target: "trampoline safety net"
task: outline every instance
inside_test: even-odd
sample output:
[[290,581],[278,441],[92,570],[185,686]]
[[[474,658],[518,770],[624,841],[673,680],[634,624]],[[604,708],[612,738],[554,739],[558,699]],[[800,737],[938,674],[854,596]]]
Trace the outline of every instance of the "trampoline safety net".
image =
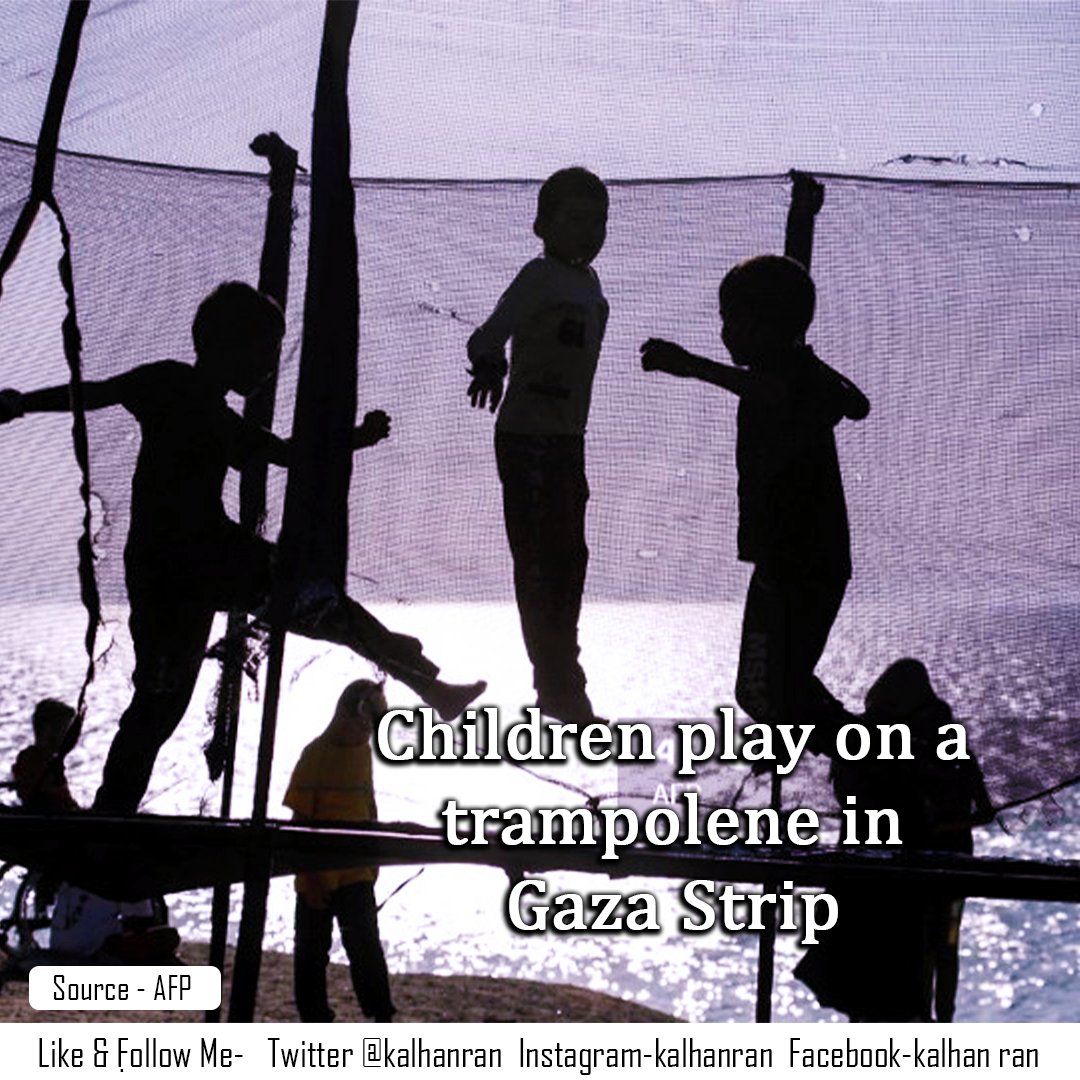
[[[873,405],[868,420],[836,429],[851,526],[854,574],[818,675],[854,711],[883,667],[903,655],[923,659],[938,692],[966,724],[996,806],[1036,798],[1080,776],[1080,513],[1076,435],[1080,428],[1080,330],[1074,286],[1080,278],[1080,185],[1059,183],[905,180],[817,174],[826,191],[812,250],[819,311],[808,337],[821,357],[860,385]],[[598,712],[613,717],[711,717],[716,706],[733,704],[741,607],[750,569],[736,560],[735,399],[715,388],[643,373],[637,347],[649,336],[668,338],[722,361],[716,286],[734,262],[754,254],[782,251],[792,181],[782,174],[737,179],[611,180],[608,240],[595,265],[612,310],[595,383],[587,439],[589,561],[581,654]],[[533,700],[515,611],[489,414],[468,407],[465,342],[523,263],[538,252],[533,230],[536,181],[355,180],[360,296],[359,406],[392,416],[392,438],[356,456],[350,503],[349,591],[403,632],[417,633],[451,678],[488,678],[492,702],[515,716]],[[60,153],[54,190],[70,231],[85,380],[101,380],[153,359],[193,360],[189,327],[197,303],[222,280],[256,280],[268,196],[264,176]],[[82,680],[75,546],[81,511],[68,417],[38,416],[0,430],[4,501],[0,529],[0,639],[5,657],[2,719],[22,731],[31,702],[46,694],[73,699]],[[110,737],[130,676],[122,556],[139,429],[121,408],[88,415],[98,581],[106,609],[105,661],[89,697],[88,730]],[[42,216],[5,282],[0,311],[0,384],[25,390],[65,382],[55,226]],[[297,177],[291,284],[274,430],[289,434],[297,376],[309,210],[309,177]],[[0,138],[0,235],[7,238],[30,189],[35,150],[27,142]],[[363,45],[408,44],[402,4],[390,4],[362,26]],[[823,762],[785,783],[785,803],[831,806]],[[329,711],[340,683],[321,679],[316,706],[290,683],[282,710]],[[84,134],[104,81],[100,52],[89,53]],[[271,470],[268,536],[279,530],[286,477]],[[697,80],[708,75],[708,52],[684,42],[683,57]],[[288,61],[313,79],[316,37]],[[526,41],[511,35],[509,56],[539,62]],[[499,34],[470,27],[468,41],[487,49]],[[431,62],[447,62],[465,39],[452,38]],[[229,477],[226,505],[236,514],[236,476]],[[278,5],[279,19],[297,18],[301,6]],[[665,36],[665,64],[679,43]]]

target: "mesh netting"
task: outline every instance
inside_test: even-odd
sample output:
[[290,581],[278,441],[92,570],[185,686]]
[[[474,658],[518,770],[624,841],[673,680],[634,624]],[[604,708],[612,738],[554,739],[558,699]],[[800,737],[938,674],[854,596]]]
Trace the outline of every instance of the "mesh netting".
[[[1075,717],[1080,701],[1075,436],[1080,410],[1076,309],[1068,291],[1080,268],[1075,187],[903,183],[828,177],[813,250],[820,309],[810,337],[821,356],[855,380],[874,404],[869,420],[837,431],[852,528],[855,575],[819,674],[853,708],[884,665],[903,654],[923,658],[940,693],[967,720],[995,803],[1026,799],[1080,774]],[[733,698],[739,611],[749,569],[735,560],[734,400],[719,390],[641,373],[636,346],[648,336],[667,337],[722,360],[715,287],[727,268],[748,254],[781,250],[791,186],[785,177],[740,180],[613,183],[608,243],[596,263],[612,312],[595,387],[587,445],[590,561],[582,639],[600,709],[615,715],[705,715]],[[528,704],[512,620],[487,619],[483,612],[513,605],[489,415],[469,410],[464,342],[521,264],[534,254],[532,182],[383,182],[357,184],[361,293],[360,408],[385,408],[395,424],[391,440],[356,457],[351,503],[350,590],[366,603],[429,606],[455,612],[454,653],[473,674],[504,676],[509,704]],[[56,192],[70,227],[87,379],[100,379],[159,357],[191,360],[190,321],[197,301],[222,279],[255,279],[266,204],[265,182],[257,176],[191,171],[64,155],[58,166]],[[9,604],[77,601],[73,545],[78,511],[67,418],[37,417],[3,430],[7,502],[2,590]],[[27,388],[64,381],[53,252],[43,223],[4,296],[5,383]],[[123,551],[138,429],[121,409],[89,415],[99,581],[122,637]],[[309,188],[297,189],[291,298],[276,429],[288,433],[296,378]],[[0,229],[6,232],[27,191],[33,153],[7,142],[0,153]],[[786,785],[791,801],[827,801],[822,768]],[[277,535],[285,478],[271,476],[270,535]]]

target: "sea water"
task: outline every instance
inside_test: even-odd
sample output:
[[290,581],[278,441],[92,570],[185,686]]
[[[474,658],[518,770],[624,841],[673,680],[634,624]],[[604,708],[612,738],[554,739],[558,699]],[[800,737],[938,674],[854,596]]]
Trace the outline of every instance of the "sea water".
[[[522,934],[511,931],[506,915],[507,875],[487,866],[384,867],[379,877],[380,926],[391,971],[512,977],[573,984],[626,998],[695,1022],[750,1021],[754,1015],[757,937],[748,933],[679,933],[681,882],[572,873],[546,874],[549,890],[651,892],[657,895],[663,929],[659,934]],[[1080,658],[1069,646],[1080,624],[1075,609],[1049,604],[1022,609],[918,604],[889,610],[856,601],[845,605],[818,673],[853,709],[885,664],[901,655],[918,655],[959,715],[1079,716]],[[583,659],[597,711],[615,717],[709,717],[716,704],[731,703],[741,612],[738,604],[588,604],[582,620]],[[1080,950],[1080,910],[1069,904],[969,899],[963,921],[957,1021],[1075,1021]],[[447,797],[470,806],[580,806],[587,795],[609,796],[619,787],[615,765],[566,762],[520,768],[510,764],[391,764],[376,760],[375,783],[381,819],[434,824]],[[458,606],[393,605],[374,609],[392,628],[418,635],[450,680],[486,677],[491,687],[479,703],[497,706],[506,723],[529,701],[530,673],[512,605]],[[74,700],[83,676],[82,615],[77,607],[27,604],[5,608],[0,638],[0,767],[6,769],[29,736],[29,711],[42,695]],[[371,667],[342,649],[289,639],[270,796],[270,816],[289,817],[280,800],[301,747],[324,728],[347,681],[373,674]],[[220,789],[208,781],[200,750],[210,734],[206,719],[217,669],[207,662],[189,714],[159,757],[143,809],[151,813],[218,814]],[[118,716],[130,695],[131,656],[121,611],[109,611],[82,739],[67,761],[70,783],[79,802],[90,803]],[[1080,795],[1075,787],[1021,809],[976,832],[976,854],[1033,859],[1080,859]],[[838,1014],[820,1007],[791,973],[802,952],[792,936],[781,936],[778,945],[773,1017],[778,1021],[841,1020]],[[233,814],[250,812],[262,687],[248,684],[243,707]],[[281,877],[272,883],[264,946],[289,952],[292,942],[292,881]],[[210,893],[202,890],[170,897],[171,918],[187,941],[209,938]],[[387,684],[391,705],[417,705],[400,684]],[[232,934],[239,922],[242,889],[232,889]],[[14,874],[4,880],[3,902],[10,903]]]

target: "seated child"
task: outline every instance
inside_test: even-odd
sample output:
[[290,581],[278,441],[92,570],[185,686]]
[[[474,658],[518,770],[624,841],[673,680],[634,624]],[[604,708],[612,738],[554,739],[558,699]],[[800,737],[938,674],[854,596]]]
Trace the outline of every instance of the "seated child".
[[177,962],[176,952],[180,939],[176,929],[167,925],[167,913],[162,902],[149,899],[131,902],[109,900],[66,883],[59,888],[50,926],[50,947],[53,951],[81,960],[104,964],[168,964]]
[[23,807],[36,813],[51,814],[69,812],[79,808],[68,787],[65,769],[65,759],[78,741],[81,724],[77,721],[75,709],[62,702],[52,699],[42,699],[35,708],[32,719],[34,742],[22,750],[15,759],[12,772],[15,789]]
[[[103,963],[164,963],[173,961],[179,938],[176,930],[167,925],[167,911],[163,901],[147,900],[124,902],[111,901],[45,874],[36,882],[35,911],[42,916],[53,905],[50,923],[50,948],[64,954]],[[20,752],[13,766],[14,786],[23,806],[30,811],[47,814],[74,812],[81,810],[67,784],[64,761],[77,742],[82,728],[74,708],[54,699],[42,699],[35,708],[33,716],[34,743]]]

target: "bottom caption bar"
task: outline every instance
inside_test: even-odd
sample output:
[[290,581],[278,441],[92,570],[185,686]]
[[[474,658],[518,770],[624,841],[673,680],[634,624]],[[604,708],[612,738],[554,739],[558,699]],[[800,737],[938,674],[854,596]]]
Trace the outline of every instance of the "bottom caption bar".
[[716,1074],[729,1078],[841,1075],[938,1076],[1044,1076],[1052,1080],[1073,1074],[1078,1024],[955,1026],[943,1034],[941,1026],[747,1025],[687,1026],[643,1024],[580,1025],[446,1024],[403,1025],[382,1029],[366,1025],[240,1025],[111,1023],[94,1025],[47,1023],[5,1025],[5,1057],[12,1074],[21,1078],[74,1070],[96,1077],[222,1075],[240,1080],[282,1073],[298,1075],[378,1073],[424,1078],[464,1073],[488,1077],[600,1078],[693,1077]]

